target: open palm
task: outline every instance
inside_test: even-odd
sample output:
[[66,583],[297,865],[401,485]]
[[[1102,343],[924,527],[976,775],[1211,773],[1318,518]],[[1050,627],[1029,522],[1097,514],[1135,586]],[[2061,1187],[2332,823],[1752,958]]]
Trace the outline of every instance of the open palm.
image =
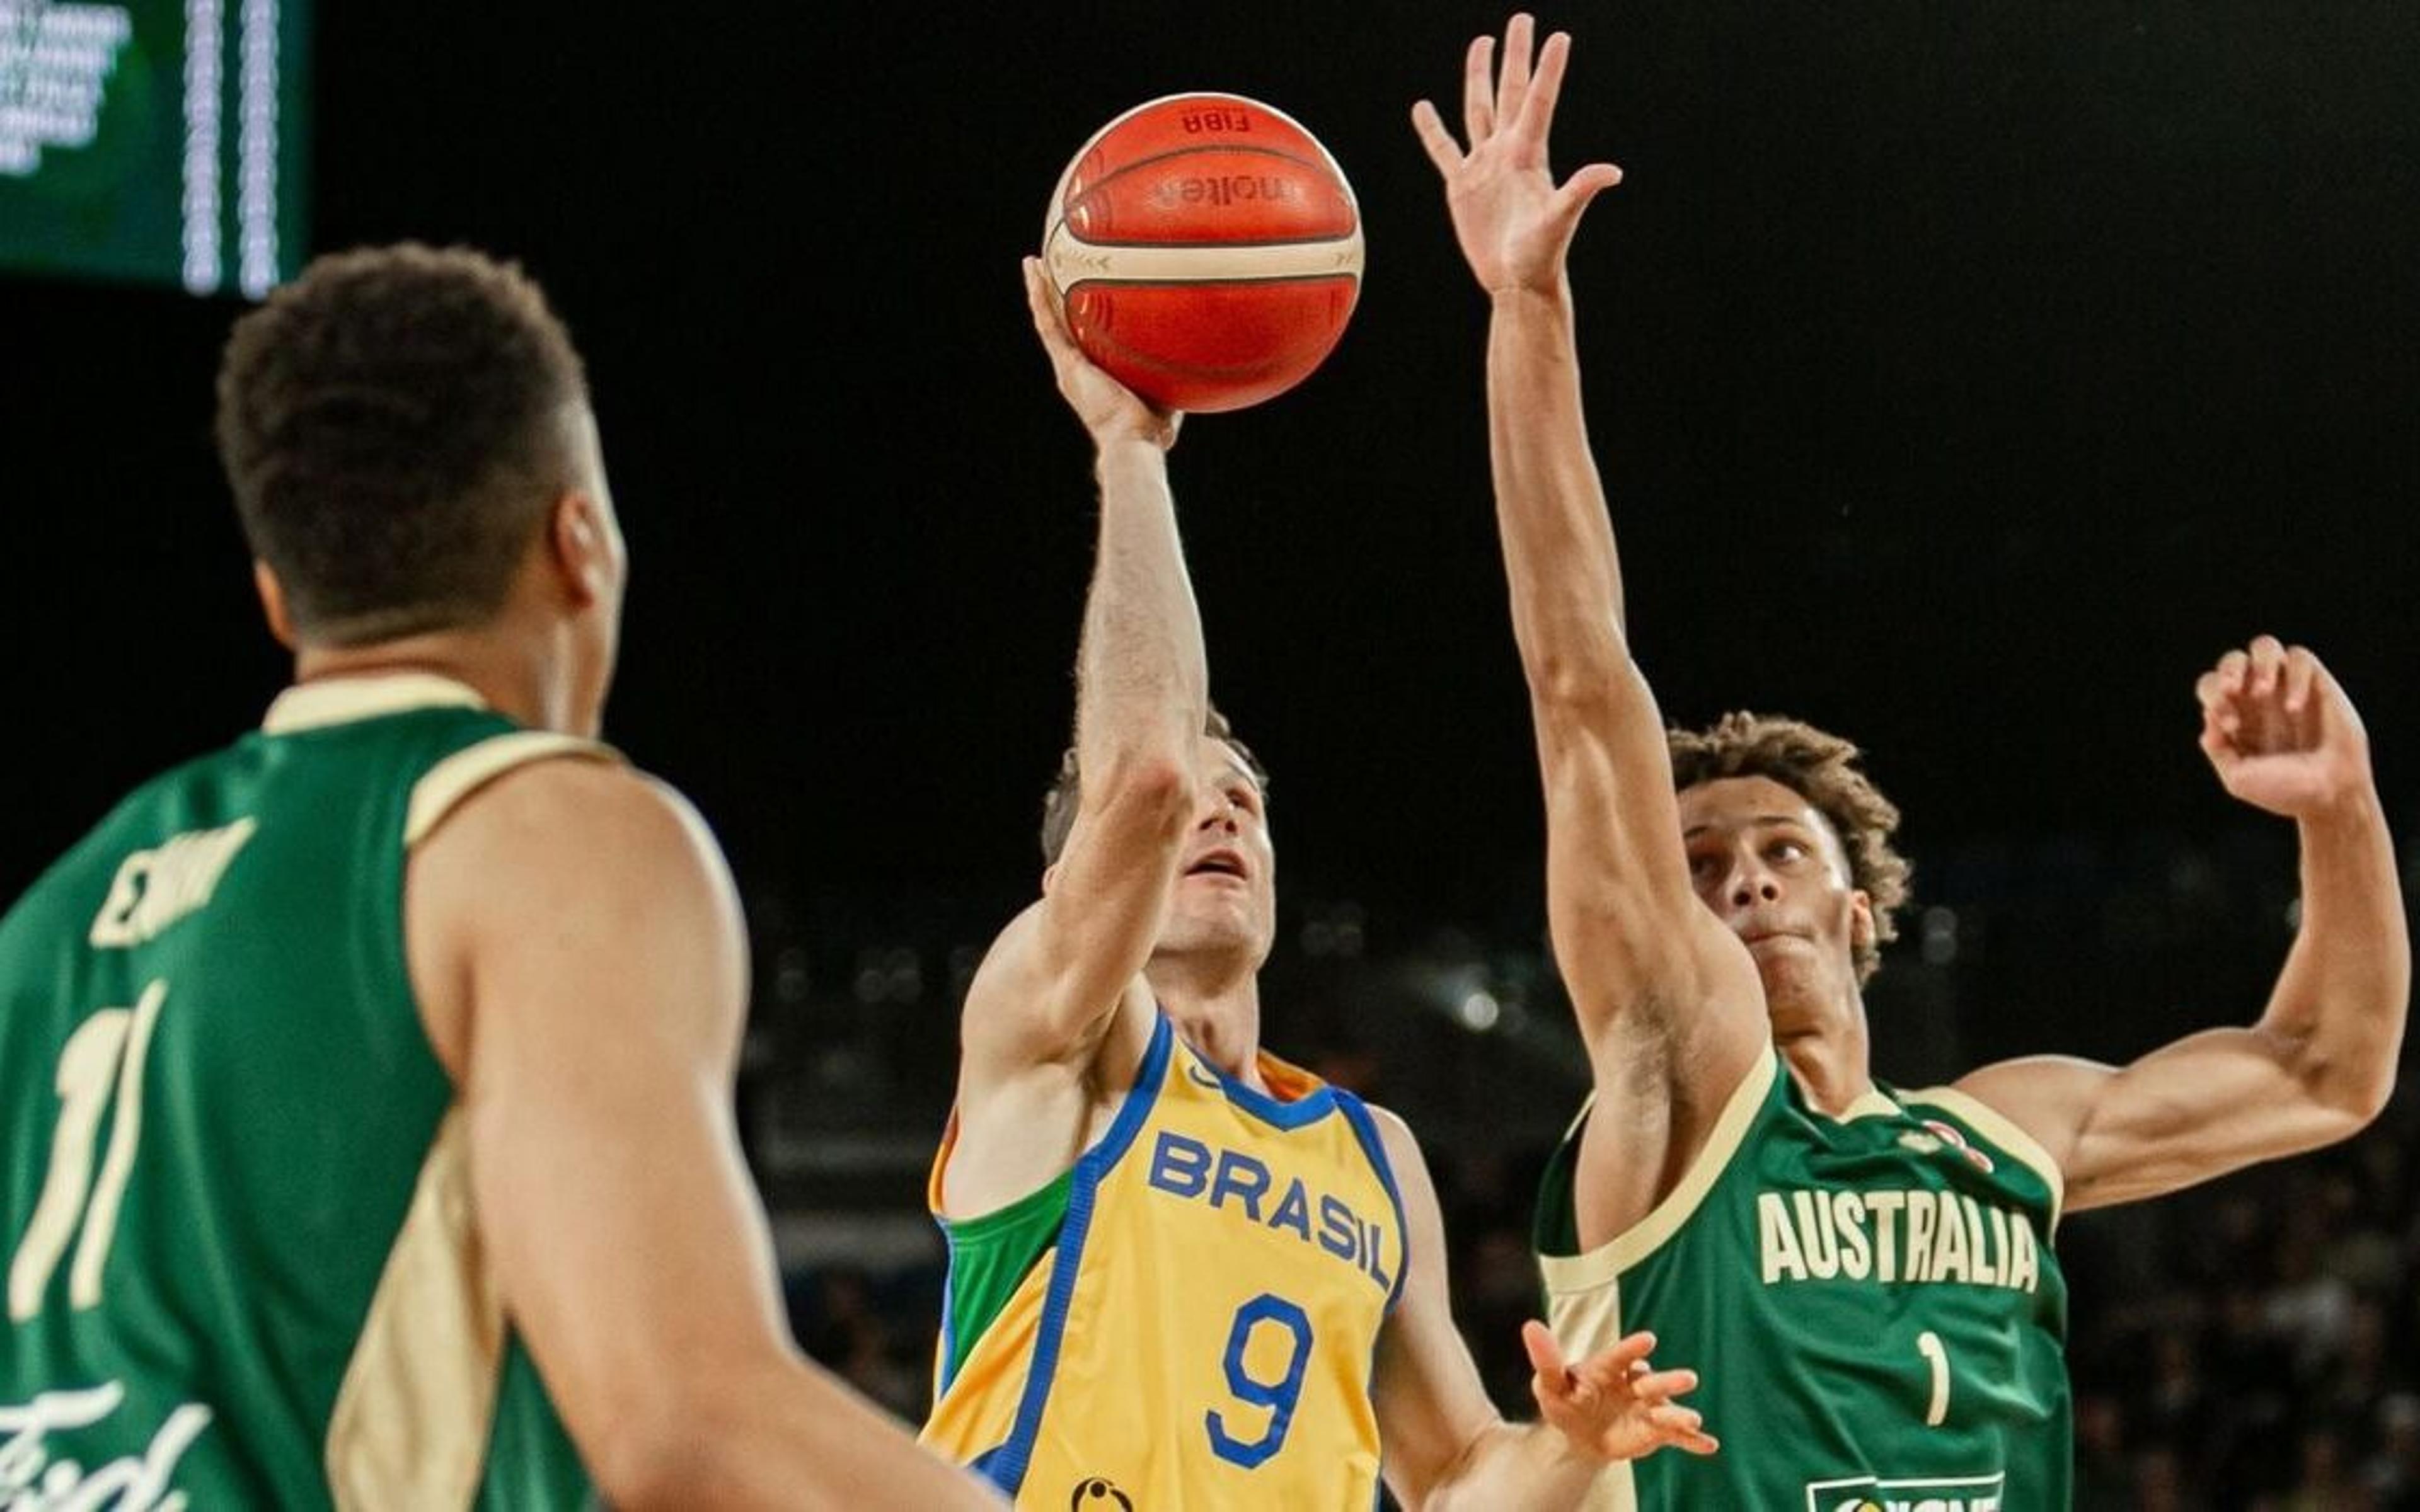
[[1528,15],[1515,15],[1507,26],[1500,77],[1494,69],[1494,39],[1474,39],[1466,56],[1464,116],[1467,150],[1456,142],[1433,103],[1424,100],[1414,106],[1413,125],[1443,179],[1458,242],[1477,280],[1491,293],[1554,288],[1562,277],[1563,259],[1583,210],[1596,194],[1621,181],[1621,170],[1606,162],[1583,166],[1559,188],[1549,169],[1547,138],[1569,55],[1570,38],[1559,32],[1549,37],[1532,65],[1533,23]]

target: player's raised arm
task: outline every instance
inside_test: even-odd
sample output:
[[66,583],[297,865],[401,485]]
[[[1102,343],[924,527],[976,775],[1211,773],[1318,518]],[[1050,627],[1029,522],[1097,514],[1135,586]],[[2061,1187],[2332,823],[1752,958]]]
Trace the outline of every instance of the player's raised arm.
[[1696,1410],[1674,1399],[1699,1383],[1693,1369],[1654,1370],[1647,1359],[1653,1338],[1638,1333],[1587,1359],[1566,1364],[1548,1331],[1533,1322],[1525,1330],[1542,1422],[1507,1424],[1491,1404],[1450,1312],[1443,1222],[1426,1163],[1407,1125],[1388,1112],[1372,1109],[1404,1199],[1409,1256],[1403,1294],[1381,1334],[1373,1387],[1388,1488],[1410,1512],[1514,1507],[1546,1509],[1578,1506],[1606,1465],[1670,1446],[1699,1455],[1718,1449]]
[[[521,1335],[600,1492],[616,1507],[997,1506],[971,1479],[921,1451],[899,1427],[805,1360],[791,1343],[781,1308],[768,1234],[738,1151],[730,1106],[747,993],[746,946],[732,888],[714,841],[680,799],[616,764],[547,760],[497,780],[444,822],[416,853],[409,880],[410,958],[435,1042],[458,1088],[475,1208],[506,1318]],[[436,1452],[412,1439],[406,1454]]]
[[1517,641],[1529,687],[1547,802],[1550,917],[1558,958],[1598,1062],[1637,1052],[1616,1026],[1682,1035],[1681,1074],[1705,1077],[1715,1103],[1764,1046],[1766,1030],[1754,964],[1691,891],[1660,714],[1627,640],[1621,567],[1584,418],[1566,255],[1586,207],[1621,177],[1609,163],[1588,164],[1557,187],[1549,170],[1546,140],[1569,58],[1569,38],[1551,36],[1532,64],[1530,18],[1513,17],[1497,77],[1492,39],[1475,39],[1466,60],[1463,147],[1425,100],[1414,109],[1415,127],[1443,178],[1458,241],[1492,308],[1486,369],[1494,480]]
[[2301,844],[2301,927],[2264,1011],[2254,1026],[2198,1032],[2118,1069],[2049,1056],[1978,1069],[1956,1086],[2018,1124],[2046,1149],[2064,1175],[2069,1210],[2149,1198],[2258,1161],[2299,1152],[2347,1137],[2374,1119],[2391,1094],[2411,992],[2411,948],[2392,843],[2375,786],[2366,732],[2349,698],[2313,654],[2265,636],[2226,656],[2196,684],[2202,717],[2200,743],[2226,791],[2242,801],[2295,822]]
[[1148,958],[1176,877],[1175,860],[1195,805],[1200,742],[1207,712],[1206,671],[1198,612],[1184,564],[1164,460],[1179,418],[1153,409],[1086,360],[1066,333],[1038,264],[1029,260],[1025,271],[1032,316],[1064,396],[1094,441],[1101,502],[1097,548],[1079,647],[1075,750],[1081,777],[1072,829],[1046,881],[1044,898],[1002,933],[970,987],[965,1013],[961,1105],[1033,1064],[1080,1059],[1098,1040]]

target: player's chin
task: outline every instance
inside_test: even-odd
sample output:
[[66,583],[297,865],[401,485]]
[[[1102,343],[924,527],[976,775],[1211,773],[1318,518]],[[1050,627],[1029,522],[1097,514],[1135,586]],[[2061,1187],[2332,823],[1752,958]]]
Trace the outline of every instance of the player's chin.
[[1839,999],[1832,973],[1808,952],[1792,951],[1785,953],[1759,953],[1757,964],[1773,1028],[1778,1037],[1814,1027]]

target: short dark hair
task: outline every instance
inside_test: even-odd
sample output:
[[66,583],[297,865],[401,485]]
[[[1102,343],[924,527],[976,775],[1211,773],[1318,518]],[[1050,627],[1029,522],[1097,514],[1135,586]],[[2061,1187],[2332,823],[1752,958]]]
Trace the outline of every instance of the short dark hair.
[[410,243],[325,255],[234,326],[217,379],[219,451],[251,550],[281,581],[293,627],[305,638],[343,645],[483,622],[501,608],[524,548],[578,466],[562,409],[587,397],[582,361],[538,287],[516,267],[471,250]]
[[[1063,853],[1072,829],[1080,799],[1080,775],[1078,750],[1072,744],[1063,753],[1054,783],[1046,795],[1040,839],[1046,864],[1055,864]],[[1227,717],[1213,705],[1207,711],[1202,733],[1224,742],[1238,756],[1264,795],[1269,785],[1269,775],[1254,753],[1234,734]]]
[[1840,840],[1849,863],[1852,885],[1869,895],[1874,924],[1874,939],[1854,948],[1854,961],[1861,984],[1879,967],[1880,944],[1897,937],[1895,914],[1909,899],[1912,864],[1889,844],[1901,816],[1855,764],[1862,753],[1852,742],[1798,720],[1735,711],[1703,731],[1671,730],[1668,737],[1676,792],[1727,778],[1764,777],[1795,792],[1822,814]]

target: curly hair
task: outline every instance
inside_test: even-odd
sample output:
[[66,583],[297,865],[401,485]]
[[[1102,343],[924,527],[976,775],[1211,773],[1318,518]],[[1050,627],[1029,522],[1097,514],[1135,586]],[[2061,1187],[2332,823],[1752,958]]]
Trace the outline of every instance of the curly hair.
[[[1054,782],[1045,798],[1040,840],[1046,865],[1058,862],[1072,830],[1080,799],[1080,775],[1078,750],[1071,745],[1063,753]],[[1227,717],[1213,705],[1208,710],[1202,733],[1224,742],[1238,756],[1264,795],[1269,785],[1268,773],[1249,748],[1234,733]]]
[[406,244],[325,255],[233,327],[217,379],[219,452],[251,551],[277,575],[297,633],[322,643],[344,645],[484,622],[502,606],[524,548],[581,464],[562,409],[587,397],[584,372],[568,336],[536,285],[517,268],[471,250]]
[[1734,711],[1703,731],[1670,730],[1668,737],[1676,792],[1727,778],[1763,777],[1792,790],[1813,806],[1839,837],[1849,863],[1852,885],[1869,895],[1873,920],[1873,939],[1855,947],[1854,958],[1859,982],[1868,980],[1879,965],[1879,945],[1897,937],[1895,913],[1908,902],[1913,866],[1889,842],[1901,816],[1856,764],[1861,752],[1852,742],[1794,719]]

